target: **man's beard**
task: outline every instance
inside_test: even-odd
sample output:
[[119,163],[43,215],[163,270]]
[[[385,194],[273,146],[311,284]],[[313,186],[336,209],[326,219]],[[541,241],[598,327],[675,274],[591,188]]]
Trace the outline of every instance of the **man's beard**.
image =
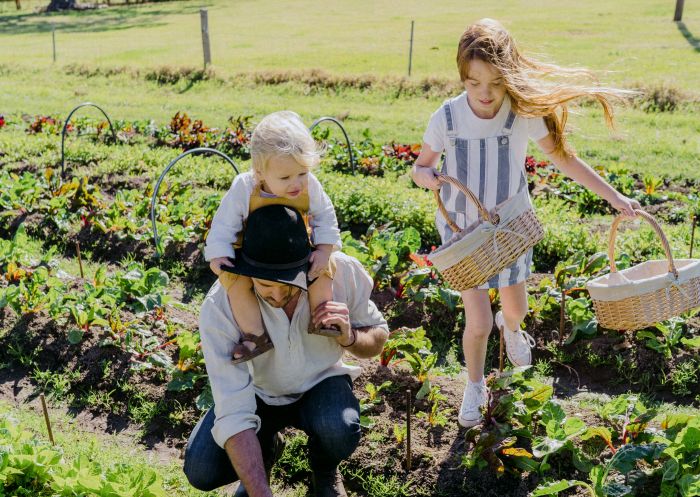
[[267,303],[273,307],[278,308],[283,308],[298,294],[294,291],[299,289],[289,284],[288,289],[288,293],[283,297],[282,301],[278,301],[270,297],[262,297]]

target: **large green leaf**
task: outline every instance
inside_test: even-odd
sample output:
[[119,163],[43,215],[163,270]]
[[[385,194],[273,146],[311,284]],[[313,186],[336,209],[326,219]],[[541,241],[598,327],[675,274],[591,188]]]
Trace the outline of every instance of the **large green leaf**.
[[609,467],[613,468],[622,473],[625,474],[631,471],[639,460],[644,460],[650,464],[659,458],[667,445],[656,443],[652,444],[638,445],[629,444],[625,445],[618,449],[614,456],[609,463]]
[[598,426],[596,427],[589,427],[586,432],[581,435],[581,440],[588,440],[596,436],[602,438],[608,445],[612,445],[612,436],[610,430],[606,427]]
[[687,474],[681,477],[678,482],[682,497],[696,497],[700,496],[700,475],[696,474],[695,475]]
[[530,497],[541,497],[553,495],[557,495],[563,491],[573,487],[582,486],[589,490],[591,497],[596,497],[590,487],[586,482],[575,480],[561,480],[540,485],[530,494]]

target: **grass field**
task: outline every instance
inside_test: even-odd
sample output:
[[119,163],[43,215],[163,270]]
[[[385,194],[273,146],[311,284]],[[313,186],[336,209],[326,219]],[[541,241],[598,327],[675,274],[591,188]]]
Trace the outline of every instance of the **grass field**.
[[198,8],[208,7],[213,65],[227,74],[257,70],[321,68],[333,73],[404,76],[407,72],[410,22],[416,20],[412,76],[456,77],[454,61],[456,42],[467,24],[485,16],[501,20],[526,50],[545,53],[551,60],[566,65],[584,65],[596,71],[609,71],[602,79],[619,84],[669,84],[694,92],[700,79],[700,3],[686,1],[683,25],[672,21],[675,2],[668,0],[639,2],[632,0],[607,1],[541,0],[530,2],[511,0],[500,2],[449,0],[431,3],[429,10],[423,2],[357,1],[330,0],[322,4],[308,0],[253,0],[155,3],[136,7],[118,7],[65,14],[40,15],[32,13],[32,8],[49,4],[47,0],[22,2],[27,6],[23,11],[14,11],[14,3],[0,2],[0,62],[14,66],[51,67],[51,26],[56,26],[58,62],[145,67],[164,64],[198,66],[203,62]]
[[[454,1],[439,2],[427,14],[418,2],[356,2],[351,5],[335,0],[325,4],[322,10],[313,2],[246,1],[170,2],[60,14],[38,14],[33,11],[46,1],[23,1],[24,10],[14,11],[14,2],[0,2],[0,113],[66,116],[72,107],[85,100],[101,104],[114,119],[152,119],[161,124],[181,110],[211,126],[224,126],[229,116],[252,115],[255,119],[280,108],[296,109],[308,122],[322,115],[343,116],[352,138],[358,140],[366,127],[377,141],[419,142],[430,115],[445,96],[397,96],[395,84],[406,73],[409,20],[416,19],[413,81],[428,77],[456,79],[453,59],[456,41],[466,23],[487,15],[502,20],[526,49],[545,53],[560,64],[590,66],[604,81],[631,87],[653,88],[663,85],[681,90],[683,101],[698,101],[697,83],[700,79],[700,3],[686,4],[683,24],[671,22],[673,2],[650,1],[641,6],[629,0],[618,2],[503,2],[496,5],[484,1],[465,4]],[[700,126],[697,103],[686,103],[674,113],[647,113],[637,108],[620,109],[618,128],[612,133],[604,127],[599,110],[584,107],[571,119],[573,142],[582,156],[597,165],[626,167],[635,172],[700,178]],[[395,82],[373,91],[313,89],[302,83],[271,85],[243,83],[232,76],[264,70],[279,71],[317,69],[347,78],[365,74]],[[192,84],[158,85],[132,73],[163,66],[180,67],[201,65],[201,45],[198,10],[202,4],[208,7],[216,79]],[[126,67],[124,72],[108,77],[85,77],[67,73],[66,64],[84,67]],[[51,25],[57,28],[58,63],[51,63]]]
[[[344,121],[352,140],[361,140],[363,129],[368,128],[377,142],[420,142],[430,115],[440,104],[442,97],[396,97],[391,91],[363,91],[350,89],[338,91],[309,91],[304,85],[293,83],[275,86],[257,86],[233,85],[210,80],[188,87],[184,84],[162,86],[126,75],[85,79],[58,71],[42,71],[22,69],[0,78],[0,113],[20,113],[50,115],[65,118],[72,107],[83,101],[92,101],[101,104],[113,119],[153,119],[159,124],[165,124],[177,111],[184,111],[194,118],[203,119],[206,125],[224,127],[229,116],[252,115],[257,119],[270,112],[283,108],[292,109],[300,113],[308,124],[321,115],[346,116]],[[659,176],[700,178],[700,122],[693,108],[670,113],[648,113],[636,108],[620,108],[616,131],[605,128],[599,108],[583,107],[571,117],[572,141],[581,155],[592,164],[613,167],[623,166],[634,172],[649,173]],[[101,117],[97,110],[84,109],[78,115]]]
[[[132,73],[164,66],[199,66],[201,62],[198,3],[183,1],[110,8],[64,14],[38,14],[33,11],[46,1],[23,1],[24,10],[14,11],[14,2],[0,2],[0,113],[66,116],[72,107],[85,100],[101,104],[114,119],[152,119],[161,124],[181,110],[211,126],[224,126],[229,116],[252,115],[255,119],[280,108],[296,109],[308,122],[321,115],[344,116],[351,138],[358,140],[366,127],[377,141],[419,142],[430,115],[445,96],[397,96],[396,80],[406,74],[409,20],[416,19],[413,81],[432,76],[455,80],[454,47],[462,29],[469,22],[487,15],[502,20],[526,49],[547,53],[556,63],[589,66],[605,81],[627,86],[652,88],[663,85],[680,90],[684,101],[698,101],[697,83],[700,79],[700,3],[686,4],[683,24],[671,22],[673,2],[646,2],[642,7],[629,0],[618,2],[502,2],[495,6],[488,2],[440,2],[425,13],[418,2],[361,2],[350,5],[334,0],[321,9],[313,2],[244,1],[240,2],[208,1],[215,79],[192,84],[158,85]],[[617,129],[612,133],[603,126],[599,110],[584,107],[571,119],[573,142],[583,157],[596,164],[612,167],[621,165],[635,172],[700,178],[700,126],[697,103],[685,103],[674,113],[646,113],[638,108],[620,109]],[[298,81],[277,86],[246,83],[231,77],[263,70],[280,71],[317,69],[345,77],[364,75],[390,79],[393,83],[372,91],[314,89]],[[121,74],[88,78],[67,72],[66,66],[74,63],[87,68],[126,67]],[[57,28],[58,63],[51,64],[51,25]]]

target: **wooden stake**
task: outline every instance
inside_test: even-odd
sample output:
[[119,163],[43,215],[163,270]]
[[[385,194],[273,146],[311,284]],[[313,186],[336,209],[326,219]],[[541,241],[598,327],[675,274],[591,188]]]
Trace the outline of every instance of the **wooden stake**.
[[53,437],[51,425],[47,408],[43,392],[40,396],[43,412],[47,428],[49,439],[52,445],[56,445]]
[[502,373],[504,366],[504,350],[505,346],[504,341],[504,332],[503,328],[499,327],[499,374]]
[[80,246],[79,241],[76,241],[76,250],[79,266],[80,271],[81,279],[84,279],[84,273],[81,256]]
[[407,389],[406,392],[406,467],[407,471],[410,471],[412,466],[411,441],[411,424],[412,402],[412,393],[410,389]]
[[689,258],[691,258],[691,260],[693,256],[694,240],[694,236],[697,218],[697,217],[694,213],[692,220],[691,238],[690,245],[690,249]]
[[561,346],[563,342],[563,338],[565,331],[565,325],[566,315],[565,306],[566,294],[564,289],[562,289],[561,297],[560,312],[560,318],[559,341],[559,346]]

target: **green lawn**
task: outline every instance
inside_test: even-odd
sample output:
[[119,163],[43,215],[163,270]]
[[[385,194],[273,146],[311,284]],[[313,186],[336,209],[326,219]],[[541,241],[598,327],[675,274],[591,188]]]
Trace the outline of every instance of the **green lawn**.
[[[0,2],[0,115],[40,114],[64,117],[79,102],[92,101],[102,105],[113,119],[153,119],[161,125],[181,110],[211,126],[224,126],[230,116],[251,115],[257,118],[284,107],[298,111],[308,123],[321,115],[344,116],[351,138],[358,141],[367,127],[377,141],[419,142],[431,113],[439,106],[444,96],[397,96],[396,83],[371,90],[314,90],[299,82],[280,85],[262,85],[235,78],[235,74],[263,70],[305,70],[317,68],[339,76],[371,75],[396,79],[406,73],[409,20],[417,19],[413,80],[433,76],[456,79],[453,58],[458,36],[467,23],[486,15],[503,20],[525,47],[548,54],[555,62],[587,66],[599,72],[602,80],[629,86],[671,85],[700,101],[697,84],[700,79],[700,2],[686,2],[683,25],[671,22],[674,4],[671,0],[647,2],[559,1],[517,2],[441,2],[425,14],[419,2],[352,2],[329,0],[322,9],[310,1],[208,1],[216,79],[190,85],[185,82],[161,86],[144,80],[143,71],[168,64],[174,67],[201,65],[198,2],[170,2],[51,15],[31,13],[33,7],[47,4],[47,0],[24,1],[25,9],[16,13],[13,2]],[[613,133],[604,127],[599,109],[586,106],[570,118],[574,144],[581,155],[595,165],[624,166],[635,172],[675,177],[700,178],[700,104],[687,103],[674,113],[646,113],[637,108],[620,109],[618,127]],[[126,72],[112,76],[84,77],[67,73],[67,64],[79,64],[90,68],[127,66]],[[59,63],[51,64],[51,23],[58,28]],[[96,111],[84,110],[79,115],[97,115]],[[143,72],[139,77],[131,75],[136,68]]]
[[410,22],[416,20],[413,68],[414,77],[456,77],[454,59],[456,42],[467,24],[485,16],[501,20],[525,49],[546,54],[551,60],[566,65],[583,65],[600,72],[609,71],[602,79],[619,84],[672,84],[685,90],[696,91],[700,73],[700,2],[685,2],[684,25],[672,22],[675,3],[671,0],[649,0],[641,3],[635,0],[539,0],[532,2],[509,0],[503,2],[447,0],[429,5],[415,0],[400,2],[368,0],[353,1],[329,0],[322,4],[309,0],[220,0],[156,3],[135,7],[117,7],[64,14],[33,14],[32,7],[48,4],[48,0],[23,2],[28,8],[16,12],[14,3],[0,2],[0,62],[11,66],[49,67],[51,63],[51,26],[56,26],[59,64],[76,63],[146,67],[165,64],[198,66],[203,62],[198,8],[208,7],[213,64],[225,74],[262,70],[321,68],[333,73],[405,76],[407,71]]
[[[303,85],[293,83],[277,86],[249,86],[209,81],[198,83],[185,91],[185,83],[162,86],[126,75],[85,79],[56,70],[44,71],[22,69],[0,77],[0,114],[16,115],[20,113],[53,115],[64,119],[73,106],[86,100],[101,104],[113,119],[154,119],[158,125],[165,124],[178,111],[186,111],[191,117],[203,119],[206,125],[224,127],[229,116],[252,115],[257,119],[270,112],[284,108],[292,109],[300,113],[308,124],[321,115],[347,115],[344,121],[352,140],[362,140],[362,129],[369,128],[376,142],[420,142],[430,115],[440,104],[443,98],[407,97],[396,98],[392,91],[367,91],[353,90],[309,92]],[[694,106],[672,113],[647,113],[635,108],[619,108],[617,130],[611,131],[604,126],[600,110],[595,107],[583,107],[570,117],[573,143],[581,156],[592,164],[609,167],[624,166],[633,172],[650,173],[659,176],[700,178],[700,120]],[[75,115],[101,117],[96,110],[87,108]],[[336,129],[333,136],[341,137]],[[0,134],[12,132],[4,129]]]

